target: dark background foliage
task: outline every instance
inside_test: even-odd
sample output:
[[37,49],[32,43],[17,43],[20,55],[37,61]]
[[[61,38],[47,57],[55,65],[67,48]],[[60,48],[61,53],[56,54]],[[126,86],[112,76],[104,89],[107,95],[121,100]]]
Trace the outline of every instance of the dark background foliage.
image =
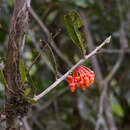
[[[65,27],[64,19],[64,15],[70,10],[74,10],[81,11],[85,14],[89,27],[90,35],[93,41],[95,47],[99,45],[104,39],[110,35],[112,35],[112,39],[110,44],[100,51],[102,52],[97,55],[97,58],[102,75],[105,79],[112,70],[117,62],[119,67],[116,72],[113,76],[109,81],[107,85],[107,99],[109,103],[110,112],[115,120],[114,125],[120,130],[130,130],[130,59],[130,10],[129,8],[130,4],[129,0],[32,0],[31,5],[33,9],[50,32],[54,36],[60,28],[61,30],[60,34],[54,39],[56,47],[62,52],[62,55],[66,57],[68,61],[74,64],[81,59],[81,55],[79,50],[72,42],[69,36]],[[66,81],[64,81],[39,101],[39,104],[32,106],[32,109],[25,119],[26,122],[32,130],[94,130],[97,122],[99,113],[100,104],[100,100],[102,93],[98,84],[99,81],[96,79],[95,83],[84,92],[78,89],[77,89],[75,93],[71,93],[68,88],[68,85]],[[55,81],[54,64],[53,58],[48,48],[46,48],[43,52],[40,58],[32,68],[30,72],[33,81],[33,85],[36,89],[36,94],[40,93]],[[41,49],[40,39],[50,40],[49,34],[48,37],[43,30],[32,16],[31,14],[26,38],[26,42],[24,50],[24,62],[26,67],[28,67],[39,53]],[[14,0],[4,0],[0,2],[0,57],[3,59],[6,57],[7,52],[8,36],[10,28],[14,4]],[[53,49],[54,54],[56,58],[58,72],[64,74],[70,67],[56,52],[57,50]],[[109,120],[105,113],[106,109],[104,109],[100,119],[100,130],[111,129],[111,125],[108,120]],[[4,104],[4,88],[2,82],[0,82],[0,108],[2,111]],[[97,71],[92,65],[90,59],[83,64]],[[122,62],[118,61],[122,52],[122,46],[126,45],[123,53]],[[0,65],[2,68],[4,65],[4,60],[1,60]],[[3,121],[0,125],[1,129],[4,125]],[[32,86],[32,82],[29,80],[30,87]],[[125,35],[122,35],[122,31],[124,32]],[[87,54],[88,52],[88,45],[87,47]]]

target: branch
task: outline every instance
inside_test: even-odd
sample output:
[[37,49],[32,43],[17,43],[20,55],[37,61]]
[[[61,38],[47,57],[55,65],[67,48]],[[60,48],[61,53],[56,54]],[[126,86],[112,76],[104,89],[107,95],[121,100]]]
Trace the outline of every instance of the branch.
[[58,93],[46,102],[43,106],[39,107],[37,111],[35,112],[39,113],[39,112],[44,110],[54,102],[56,98],[60,97],[62,95],[70,89],[67,87],[62,89],[58,92]]
[[[38,45],[40,45],[39,41],[36,41],[35,36],[35,34],[33,30],[29,30],[29,36],[31,37],[32,41],[33,44],[37,51],[37,52],[41,52],[40,46]],[[52,65],[50,63],[46,55],[45,54],[44,52],[42,56],[41,54],[42,62],[46,64],[50,70],[54,73],[55,72]],[[36,45],[36,43],[37,43],[37,44]]]
[[124,31],[125,26],[124,28],[124,23],[123,19],[120,5],[120,1],[118,0],[116,0],[118,11],[119,9],[120,20],[121,24],[120,22],[120,30],[119,28],[120,36],[120,40],[119,38],[120,42],[121,50],[120,48],[121,51],[117,61],[114,66],[110,73],[108,75],[105,80],[106,80],[107,83],[115,74],[119,68],[123,60],[125,55],[125,51],[128,46],[128,42],[126,38],[125,29]]
[[[103,53],[114,54],[118,54],[122,52],[122,49],[101,49],[101,51],[99,52]],[[125,53],[130,53],[130,49],[125,49],[125,51],[124,49]]]
[[[100,67],[96,56],[95,56],[91,58],[92,65],[93,67],[97,76],[96,78],[98,86],[99,86],[99,89],[103,89],[101,93],[100,100],[99,108],[98,117],[97,122],[96,120],[95,130],[98,130],[100,125],[101,125],[103,116],[102,116],[104,108],[104,104],[102,103],[107,102],[107,82],[105,82],[102,74],[101,69]],[[86,34],[88,38],[88,48],[90,52],[91,52],[94,47],[94,45],[90,30],[89,29],[85,14],[84,13],[81,9],[80,12],[80,13],[83,19],[83,21],[85,29]],[[113,116],[112,115],[110,120],[114,121],[113,122],[113,124],[110,124],[110,129],[113,127],[111,126],[115,126],[115,130],[116,130],[116,126],[115,125]],[[106,127],[107,127],[104,123],[104,130],[105,128]],[[105,109],[105,110],[106,111],[108,108]]]
[[105,99],[104,106],[106,117],[107,115],[108,125],[109,127],[110,125],[110,129],[113,130],[117,130],[117,126],[116,128],[115,123],[111,110],[110,105],[108,101],[108,96],[106,93],[104,97]]
[[[25,100],[22,95],[23,93],[23,89],[20,89],[20,87],[22,83],[20,74],[19,69],[19,62],[22,57],[23,50],[25,39],[25,34],[26,34],[29,17],[28,8],[29,10],[30,4],[30,0],[15,0],[14,9],[12,19],[12,23],[10,28],[8,44],[8,47],[5,66],[4,71],[4,75],[6,79],[8,86],[9,89],[5,89],[5,105],[6,123],[6,129],[12,130],[13,129],[16,127],[17,130],[19,126],[20,128],[20,125],[18,121],[16,123],[16,119],[17,121],[19,116],[20,117],[27,113],[28,110],[26,109],[29,109],[29,105],[28,101]],[[16,93],[10,93],[12,92],[8,90],[11,90]]]
[[107,83],[104,82],[104,87],[101,94],[100,99],[99,107],[98,118],[96,123],[95,130],[99,130],[99,129],[101,122],[102,115],[104,107],[103,105],[105,94],[106,96],[107,88]]
[[36,117],[32,116],[32,119],[34,123],[38,126],[40,130],[44,130],[45,128],[43,126]]
[[49,43],[59,57],[66,63],[68,63],[66,64],[70,67],[72,67],[72,63],[67,59],[57,47],[55,44],[54,40],[50,37],[51,35],[49,34],[51,34],[48,29],[38,16],[32,8],[30,8],[29,11],[32,16],[36,21],[38,23],[42,30],[45,34],[48,39],[52,39],[48,41],[50,42]]
[[29,125],[28,121],[26,117],[25,116],[22,120],[25,128],[27,130],[32,130],[32,129]]
[[67,72],[60,78],[56,81],[50,86],[40,94],[34,97],[34,101],[35,99],[36,101],[40,99],[48,93],[53,89],[61,82],[65,79],[68,75],[69,74],[81,64],[83,63],[88,59],[94,55],[105,45],[110,42],[111,37],[110,35],[107,39],[106,37],[106,40],[94,50],[89,54],[85,56],[85,58],[80,60],[77,64],[76,64]]
[[[93,40],[90,29],[89,30],[89,25],[87,19],[86,21],[86,17],[83,10],[80,9],[79,11],[81,16],[83,20],[84,27],[86,35],[86,36],[88,39],[88,45],[87,43],[89,53],[92,52],[93,49],[95,48]],[[98,88],[101,89],[103,88],[103,83],[102,85],[103,79],[103,78],[100,66],[98,62],[98,60],[96,56],[93,56],[91,59],[92,66],[94,71],[95,71],[95,75],[98,75],[96,77],[96,81],[98,85]]]
[[44,49],[46,49],[47,45],[45,45],[39,53],[38,56],[37,56],[29,67],[26,73],[27,74],[29,74],[29,72],[34,64],[36,63],[41,56]]

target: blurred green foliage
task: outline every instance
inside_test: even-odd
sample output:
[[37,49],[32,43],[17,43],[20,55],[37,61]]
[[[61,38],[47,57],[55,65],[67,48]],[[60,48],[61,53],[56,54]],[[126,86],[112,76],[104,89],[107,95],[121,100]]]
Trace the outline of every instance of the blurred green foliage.
[[[53,35],[56,33],[59,28],[61,28],[61,32],[54,40],[57,46],[60,50],[64,56],[66,56],[74,65],[82,57],[78,49],[72,42],[67,33],[64,21],[64,15],[66,15],[68,11],[73,10],[79,11],[81,9],[83,10],[86,16],[95,46],[99,45],[107,36],[112,35],[112,40],[110,45],[105,47],[105,49],[114,49],[112,50],[120,49],[120,40],[119,42],[120,35],[119,31],[121,25],[119,12],[117,6],[116,0],[48,0],[32,0],[31,5],[37,14]],[[84,92],[79,90],[75,93],[71,93],[65,88],[69,88],[66,80],[59,85],[52,91],[42,99],[38,102],[40,103],[32,106],[32,113],[29,123],[33,130],[40,130],[40,128],[32,117],[34,116],[45,130],[94,130],[97,117],[99,103],[100,93],[97,84],[95,83],[89,88]],[[123,61],[117,73],[109,83],[108,92],[108,96],[110,104],[112,113],[114,116],[117,126],[119,130],[129,130],[130,128],[130,70],[130,53],[126,53]],[[30,72],[30,75],[33,81],[33,85],[35,86],[36,90],[36,95],[44,90],[55,81],[55,77],[53,69],[52,58],[47,58],[51,55],[47,48],[42,54],[40,58],[32,68]],[[26,38],[26,42],[23,56],[26,69],[30,65],[39,53],[38,49],[42,50],[41,49],[40,39],[48,40],[40,27],[32,17],[30,14],[28,30]],[[14,4],[14,0],[3,0],[3,2],[0,2],[0,58],[6,56],[7,52],[8,37],[9,33]],[[120,53],[104,53],[97,55],[98,59],[101,70],[104,77],[111,71]],[[125,28],[125,32],[126,38],[128,42],[128,50],[130,47],[130,30],[129,26],[130,24],[130,20],[129,16],[130,12],[129,6],[130,4],[129,0],[121,0],[121,9],[123,17],[122,17],[124,24]],[[68,65],[54,52],[56,59],[58,71],[63,74],[69,69]],[[1,81],[0,83],[0,104],[1,108],[4,101],[4,88]],[[105,113],[103,113],[103,121],[109,129],[109,125],[106,118]],[[92,68],[90,60],[83,64]],[[4,61],[0,62],[0,66],[4,66]],[[29,84],[32,85],[30,78],[29,80]],[[104,128],[100,128],[100,130],[104,130]],[[33,102],[30,97],[30,102]],[[50,105],[45,105],[50,102]]]

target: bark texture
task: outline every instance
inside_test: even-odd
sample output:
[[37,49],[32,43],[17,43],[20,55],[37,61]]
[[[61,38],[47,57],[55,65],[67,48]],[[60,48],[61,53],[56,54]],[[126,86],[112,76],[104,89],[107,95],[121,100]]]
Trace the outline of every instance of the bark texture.
[[19,130],[20,128],[19,122],[18,120],[22,117],[28,112],[29,104],[23,97],[24,87],[22,88],[20,87],[22,83],[20,76],[19,67],[19,62],[21,58],[22,60],[22,52],[24,45],[25,35],[28,23],[29,16],[28,13],[28,5],[27,0],[15,0],[15,4],[13,13],[12,22],[9,35],[8,48],[6,60],[6,63],[4,71],[5,76],[8,86],[9,89],[7,89],[5,90],[6,96],[5,111],[6,115],[6,130]]

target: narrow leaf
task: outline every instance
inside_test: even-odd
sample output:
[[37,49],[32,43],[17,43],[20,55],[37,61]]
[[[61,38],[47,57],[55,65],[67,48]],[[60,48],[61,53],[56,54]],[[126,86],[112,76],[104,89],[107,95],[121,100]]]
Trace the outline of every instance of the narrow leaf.
[[5,87],[11,91],[12,92],[14,91],[9,88],[5,78],[2,70],[0,68],[0,77],[4,85],[4,87]]
[[111,111],[116,115],[123,117],[124,116],[124,112],[122,107],[120,103],[116,97],[115,97],[113,93],[111,93],[109,97],[110,105]]
[[28,77],[28,82],[29,80],[31,81],[27,83],[29,83],[29,87],[30,86],[33,93],[35,95],[37,90],[35,86],[31,76],[30,75],[29,73],[27,79]]
[[29,89],[28,87],[24,92],[24,96],[27,96],[31,91],[30,87]]
[[26,98],[29,102],[33,104],[37,104],[38,102],[35,100],[29,97],[26,97]]
[[85,55],[86,51],[86,40],[87,42],[86,35],[84,29],[83,23],[79,14],[75,11],[73,11],[69,12],[66,16],[65,14],[64,19],[67,29],[67,30],[73,42],[77,47],[78,45],[78,47],[83,55]]
[[5,78],[2,70],[0,68],[0,77],[5,87],[9,86],[8,85]]
[[19,67],[19,69],[21,77],[22,82],[24,83],[26,79],[26,74],[24,65],[23,60],[20,60]]
[[[41,40],[42,45],[44,46],[44,44],[47,45],[48,49],[46,49],[47,54],[49,57],[48,57],[50,59],[50,61],[53,67],[54,67],[54,73],[57,80],[57,72],[58,72],[58,69],[57,69],[57,62],[56,61],[55,55],[54,55],[53,50],[51,49],[51,47],[48,42],[44,41],[44,40]],[[50,36],[50,41],[53,38]],[[48,50],[48,49],[50,49]]]

